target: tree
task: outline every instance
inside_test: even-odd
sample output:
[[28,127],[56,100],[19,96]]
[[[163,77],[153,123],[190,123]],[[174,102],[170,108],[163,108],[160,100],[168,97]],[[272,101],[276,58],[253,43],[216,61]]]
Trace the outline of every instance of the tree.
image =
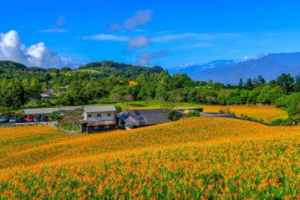
[[239,84],[239,89],[242,89],[243,87],[243,83],[244,85],[243,81],[242,77],[241,79],[240,77]]
[[79,127],[79,123],[80,125],[82,120],[83,120],[82,111],[80,111],[74,110],[76,111],[71,111],[65,112],[61,120],[60,119],[60,124],[64,126],[66,126],[71,130],[73,126],[75,126]]
[[248,78],[246,83],[245,86],[246,89],[251,90],[253,89],[253,85],[254,86],[251,78]]
[[300,92],[300,77],[299,75],[296,79],[294,89],[295,92]]
[[276,81],[278,86],[279,85],[282,88],[285,94],[289,94],[293,89],[294,85],[294,78],[289,74],[282,74],[282,75],[278,77]]
[[52,121],[57,121],[61,118],[62,114],[62,112],[60,111],[54,111],[50,114],[49,119]]
[[10,81],[5,85],[4,84],[2,88],[1,86],[1,94],[0,92],[1,99],[1,103],[4,107],[15,108],[19,108],[24,105],[26,101],[25,97],[25,93],[24,89],[21,84],[20,81],[14,79]]
[[258,83],[261,84],[265,84],[266,82],[264,78],[260,75],[259,75],[257,79]]
[[170,121],[175,121],[179,120],[182,116],[183,115],[179,112],[175,110],[173,110],[173,111],[169,113],[168,118]]

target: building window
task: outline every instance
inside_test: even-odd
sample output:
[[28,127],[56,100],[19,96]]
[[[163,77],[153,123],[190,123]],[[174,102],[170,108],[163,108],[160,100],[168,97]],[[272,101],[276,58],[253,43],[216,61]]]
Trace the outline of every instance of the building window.
[[111,116],[110,112],[108,115],[107,113],[107,117],[111,117]]
[[93,116],[90,114],[88,114],[88,118],[91,118]]
[[97,114],[97,117],[100,118],[101,118],[101,114]]
[[105,125],[104,127],[105,129],[109,129],[111,127],[109,125]]

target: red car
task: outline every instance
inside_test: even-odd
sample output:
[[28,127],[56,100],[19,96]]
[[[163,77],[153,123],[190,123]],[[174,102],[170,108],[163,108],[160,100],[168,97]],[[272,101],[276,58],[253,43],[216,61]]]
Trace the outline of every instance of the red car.
[[34,122],[34,117],[33,116],[29,116],[26,118],[26,122]]

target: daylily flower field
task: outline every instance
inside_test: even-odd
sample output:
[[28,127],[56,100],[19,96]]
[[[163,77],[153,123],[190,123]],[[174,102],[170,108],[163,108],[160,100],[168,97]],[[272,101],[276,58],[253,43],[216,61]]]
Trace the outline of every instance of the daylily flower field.
[[176,122],[128,131],[116,131],[92,135],[69,135],[54,128],[45,126],[38,126],[0,129],[0,199],[300,199],[300,127],[273,127],[242,120],[219,118],[200,118],[182,119]]

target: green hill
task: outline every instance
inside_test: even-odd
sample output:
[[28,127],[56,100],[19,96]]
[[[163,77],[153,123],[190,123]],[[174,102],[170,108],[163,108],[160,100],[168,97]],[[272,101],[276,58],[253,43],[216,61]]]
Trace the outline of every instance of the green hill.
[[[119,76],[132,77],[136,77],[143,73],[159,73],[163,71],[162,67],[157,66],[153,67],[148,67],[138,66],[110,61],[104,61],[100,62],[92,62],[73,70],[71,69],[67,70],[75,73],[80,72],[84,73],[85,72],[90,73],[100,78],[103,77]],[[46,69],[35,67],[27,67],[24,65],[16,62],[8,61],[0,61],[0,77],[26,77],[31,76],[40,77],[40,76],[44,77],[46,74],[64,72],[64,68],[62,69],[58,69],[52,68]]]
[[24,65],[16,62],[8,61],[0,61],[0,74],[1,72],[4,73],[8,73],[18,71],[25,71],[30,70]]
[[163,71],[162,67],[157,66],[153,67],[148,67],[138,66],[110,61],[104,61],[100,62],[92,62],[78,68],[77,71],[87,71],[93,73],[101,72],[99,73],[106,77],[113,75],[117,76],[135,77],[143,73],[159,73]]

